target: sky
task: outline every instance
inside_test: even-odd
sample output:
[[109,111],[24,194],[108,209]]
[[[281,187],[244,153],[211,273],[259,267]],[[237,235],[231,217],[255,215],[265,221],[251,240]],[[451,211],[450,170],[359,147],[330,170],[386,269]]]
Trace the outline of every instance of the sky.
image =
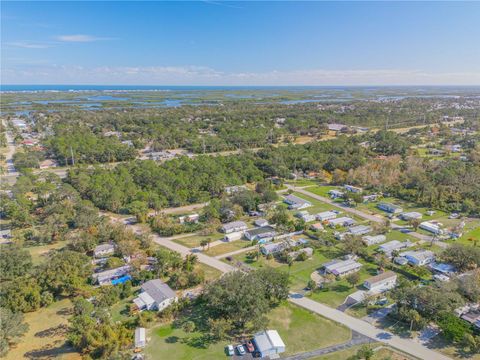
[[480,85],[480,2],[286,2],[232,2],[210,1],[184,2],[99,2],[93,1],[9,2],[1,1],[1,80],[3,84],[190,85],[471,85]]

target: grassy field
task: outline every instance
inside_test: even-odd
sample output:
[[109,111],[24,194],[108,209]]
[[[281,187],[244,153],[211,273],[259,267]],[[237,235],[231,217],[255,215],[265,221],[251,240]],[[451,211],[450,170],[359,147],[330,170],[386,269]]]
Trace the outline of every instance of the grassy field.
[[[362,345],[358,345],[345,350],[317,357],[312,358],[309,360],[344,360],[356,354],[362,347]],[[370,360],[384,360],[388,359],[393,360],[408,360],[413,359],[388,348],[382,347],[375,351],[374,355]],[[373,348],[380,345],[380,343],[369,344]]]
[[321,186],[314,186],[310,187],[307,189],[308,191],[320,196],[327,197],[325,198],[330,198],[330,195],[327,193],[331,190],[338,190],[342,191],[342,188],[338,186],[331,186],[323,185]]
[[[269,322],[267,328],[277,329],[286,345],[286,354],[293,354],[316,349],[348,341],[351,335],[350,330],[331,321],[293,305],[286,303],[274,309],[268,314]],[[169,325],[164,325],[148,331],[149,342],[145,351],[149,359],[190,360],[227,359],[224,349],[228,342],[222,342],[206,345],[202,341],[202,336],[201,332],[186,333],[180,328],[176,328]]]
[[237,241],[227,242],[223,243],[212,247],[204,252],[207,255],[212,256],[216,256],[227,253],[247,247],[251,246],[251,242],[250,241],[242,240],[235,240]]
[[9,352],[5,358],[7,360],[16,360],[24,358],[34,359],[48,359],[52,358],[70,360],[74,360],[81,359],[80,354],[77,353],[66,344],[65,336],[68,323],[67,319],[70,315],[71,304],[69,300],[63,300],[53,304],[46,308],[43,308],[35,312],[25,314],[25,322],[30,326],[28,331],[19,344]]
[[177,239],[173,240],[175,242],[190,248],[200,247],[200,245],[201,241],[207,239],[211,239],[212,242],[218,240],[223,239],[224,235],[220,233],[214,233],[214,234],[206,236],[200,235],[194,235]]
[[31,254],[34,265],[38,265],[46,259],[46,255],[52,250],[57,250],[62,248],[66,245],[65,244],[64,242],[60,242],[51,244],[46,245],[36,246],[25,247],[30,253]]

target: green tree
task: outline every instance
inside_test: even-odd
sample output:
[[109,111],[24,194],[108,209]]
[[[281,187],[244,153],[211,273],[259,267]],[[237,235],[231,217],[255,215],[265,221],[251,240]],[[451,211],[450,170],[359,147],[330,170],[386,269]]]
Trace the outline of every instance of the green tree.
[[346,276],[346,280],[353,288],[360,280],[360,276],[358,272],[354,272]]
[[24,324],[24,317],[22,313],[13,313],[10,309],[1,307],[0,310],[0,356],[5,356],[9,350],[10,346],[18,343],[20,339],[25,333],[28,329],[28,324]]
[[18,246],[14,245],[2,245],[0,248],[0,276],[2,280],[12,280],[22,276],[29,272],[32,268],[32,259],[30,254],[27,250],[23,249]]

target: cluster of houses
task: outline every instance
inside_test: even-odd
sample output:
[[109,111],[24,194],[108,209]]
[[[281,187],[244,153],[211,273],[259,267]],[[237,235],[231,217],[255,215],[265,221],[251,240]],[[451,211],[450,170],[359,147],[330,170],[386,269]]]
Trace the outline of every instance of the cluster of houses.
[[471,304],[467,304],[464,306],[455,310],[456,315],[460,318],[471,324],[478,330],[480,330],[480,303],[475,303]]

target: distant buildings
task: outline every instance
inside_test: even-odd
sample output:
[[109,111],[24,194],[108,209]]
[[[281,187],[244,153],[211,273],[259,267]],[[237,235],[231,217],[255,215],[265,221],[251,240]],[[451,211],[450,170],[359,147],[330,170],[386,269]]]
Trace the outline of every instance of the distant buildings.
[[409,247],[413,246],[413,245],[410,241],[401,242],[397,240],[393,240],[379,246],[379,251],[384,253],[388,256],[391,257],[393,252],[396,251]]
[[344,185],[344,189],[347,191],[355,193],[360,193],[364,190],[362,188],[353,186],[351,185]]
[[198,223],[200,218],[200,215],[196,213],[188,215],[178,217],[180,223],[182,224],[187,223]]
[[322,221],[326,221],[334,219],[337,217],[337,212],[329,211],[324,211],[326,212],[321,212],[317,214],[315,216],[317,220]]
[[409,251],[401,253],[400,256],[406,258],[411,265],[419,266],[423,266],[431,263],[435,261],[435,255],[432,251],[426,250],[418,250],[416,251]]
[[344,194],[343,192],[338,190],[332,189],[333,190],[329,190],[328,193],[329,194],[331,198],[335,199],[337,198],[341,198],[345,195]]
[[418,220],[422,218],[422,214],[418,212],[406,212],[399,215],[400,219],[407,221],[414,220],[414,219]]
[[287,195],[284,199],[284,202],[287,204],[289,209],[303,209],[312,206],[312,204],[308,201],[302,198],[296,196],[292,194],[289,194],[291,195]]
[[97,245],[93,251],[94,257],[98,258],[107,256],[113,254],[115,251],[115,245],[111,243],[105,243],[103,244]]
[[372,231],[372,228],[370,226],[362,225],[357,225],[359,226],[354,226],[349,228],[348,233],[349,233],[354,236],[358,236],[367,234]]
[[377,204],[377,207],[381,210],[385,211],[389,213],[396,214],[403,212],[403,209],[399,206],[394,204],[383,202],[381,202]]
[[259,227],[252,229],[247,230],[243,233],[247,239],[251,241],[261,241],[266,242],[271,241],[276,234],[276,233],[275,229],[271,226],[267,225],[268,226]]
[[259,227],[261,227],[269,225],[269,222],[265,219],[261,218],[254,220],[254,224]]
[[369,246],[382,243],[386,241],[386,236],[384,235],[380,235],[372,236],[368,235],[362,237],[362,241],[366,244],[365,245]]
[[238,232],[242,231],[247,230],[248,227],[246,223],[242,221],[232,221],[234,222],[227,223],[222,225],[221,229],[222,231],[223,232],[227,234],[234,232]]
[[332,219],[328,221],[328,225],[332,227],[339,226],[350,226],[355,224],[356,223],[354,219],[347,217],[342,217],[338,218]]
[[124,266],[96,273],[92,274],[92,278],[94,282],[100,285],[114,285],[125,282],[130,279],[129,273],[130,269],[130,265],[124,265]]
[[307,223],[313,221],[315,221],[316,217],[316,216],[311,214],[307,211],[300,211],[295,214],[295,216],[301,219],[305,222]]
[[232,195],[241,191],[247,190],[247,187],[244,185],[240,185],[236,186],[229,186],[225,187],[225,193],[228,195]]
[[329,132],[337,133],[338,132],[344,132],[348,131],[348,126],[343,124],[335,123],[331,123],[333,124],[327,124],[327,129],[328,127]]
[[158,279],[148,281],[141,286],[141,292],[138,297],[133,300],[134,303],[140,311],[147,310],[152,310],[161,311],[173,303],[177,301],[177,297],[175,293],[168,285],[164,283],[159,279]]

